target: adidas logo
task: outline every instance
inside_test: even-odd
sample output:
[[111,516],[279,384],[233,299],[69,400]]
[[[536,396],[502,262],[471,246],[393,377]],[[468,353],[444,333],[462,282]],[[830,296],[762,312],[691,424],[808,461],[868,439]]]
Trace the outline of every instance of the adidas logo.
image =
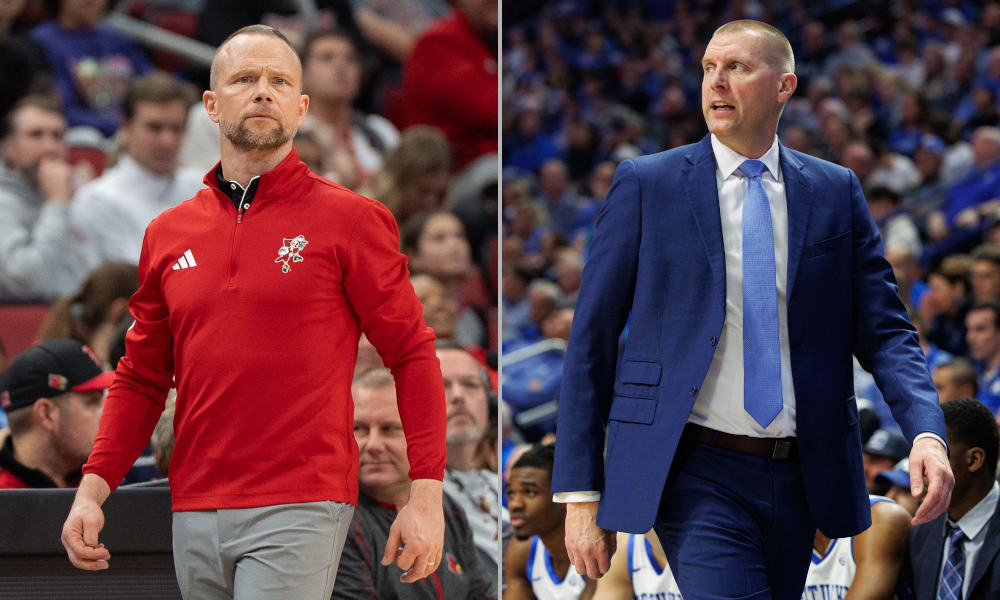
[[189,249],[184,252],[183,256],[179,258],[177,262],[173,265],[172,270],[178,270],[198,266],[193,256],[191,249]]

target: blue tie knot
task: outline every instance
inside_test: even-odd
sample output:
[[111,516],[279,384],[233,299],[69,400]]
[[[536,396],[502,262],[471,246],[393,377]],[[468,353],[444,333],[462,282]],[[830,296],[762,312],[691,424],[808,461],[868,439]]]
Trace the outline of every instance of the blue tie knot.
[[964,541],[966,538],[964,531],[958,527],[954,527],[951,531],[950,535],[952,548],[958,544]]
[[740,167],[741,172],[746,176],[750,178],[759,178],[766,169],[766,165],[762,161],[750,159],[743,162]]

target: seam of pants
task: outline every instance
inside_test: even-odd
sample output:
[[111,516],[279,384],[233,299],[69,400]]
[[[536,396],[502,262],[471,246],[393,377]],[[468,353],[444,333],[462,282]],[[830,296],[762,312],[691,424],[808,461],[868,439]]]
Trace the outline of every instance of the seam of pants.
[[334,531],[335,535],[331,536],[330,558],[328,562],[326,580],[327,580],[326,589],[327,593],[318,600],[329,600],[328,595],[331,593],[334,586],[334,581],[331,581],[334,570],[334,560],[336,556],[337,541],[339,536],[339,532],[340,520],[336,517],[334,507],[340,504],[332,501],[326,501],[327,509],[332,521],[335,525]]

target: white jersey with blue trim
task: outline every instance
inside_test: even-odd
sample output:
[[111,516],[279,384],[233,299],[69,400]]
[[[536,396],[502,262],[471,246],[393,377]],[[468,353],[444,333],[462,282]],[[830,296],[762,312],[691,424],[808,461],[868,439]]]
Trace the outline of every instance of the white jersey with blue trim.
[[628,563],[629,575],[632,581],[633,595],[633,600],[681,600],[681,594],[668,563],[661,568],[653,553],[650,543],[643,535],[630,534],[628,542]]
[[533,536],[526,566],[526,573],[531,585],[536,600],[577,600],[585,588],[586,580],[576,572],[575,568],[571,564],[564,579],[559,579],[554,570],[551,560],[551,556],[538,536]]
[[[852,582],[857,569],[853,549],[853,537],[832,540],[825,554],[821,556],[814,548],[811,563],[807,574],[806,583],[801,600],[843,600]],[[870,495],[870,505],[874,506],[878,502],[894,502],[893,500],[880,496]]]

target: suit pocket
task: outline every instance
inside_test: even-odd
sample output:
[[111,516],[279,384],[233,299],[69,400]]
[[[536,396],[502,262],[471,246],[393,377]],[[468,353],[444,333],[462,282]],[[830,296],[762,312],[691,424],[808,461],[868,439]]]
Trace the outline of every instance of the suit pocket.
[[617,396],[613,399],[613,403],[609,415],[609,420],[634,423],[647,424],[651,424],[654,419],[657,403],[655,400],[626,396]]
[[853,426],[859,422],[859,414],[856,400],[856,396],[852,395],[846,402],[846,407],[848,423]]
[[624,396],[653,399],[656,395],[656,387],[660,382],[662,370],[661,363],[649,361],[626,360],[622,366],[620,377],[621,383],[617,394]]
[[850,231],[846,231],[833,237],[809,244],[808,249],[809,255],[813,258],[828,254],[840,249],[848,247],[850,239]]

